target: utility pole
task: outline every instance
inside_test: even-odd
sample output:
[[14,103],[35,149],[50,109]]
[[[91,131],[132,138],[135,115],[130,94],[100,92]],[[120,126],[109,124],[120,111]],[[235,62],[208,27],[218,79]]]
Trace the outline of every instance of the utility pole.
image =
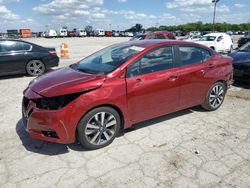
[[220,0],[212,0],[212,3],[214,3],[214,8],[213,21],[213,32],[215,32],[215,18],[216,10],[216,6],[219,1]]

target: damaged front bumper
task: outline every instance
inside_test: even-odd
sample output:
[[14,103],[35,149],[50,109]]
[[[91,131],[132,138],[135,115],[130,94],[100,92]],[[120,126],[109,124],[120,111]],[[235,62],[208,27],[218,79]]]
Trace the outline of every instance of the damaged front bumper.
[[72,105],[68,105],[61,109],[55,110],[50,110],[42,109],[38,108],[34,100],[42,97],[28,88],[28,89],[24,91],[24,95],[22,105],[22,118],[25,129],[29,134],[33,138],[42,140],[47,141],[67,144],[75,142],[75,134],[76,126],[78,122],[74,118],[70,118],[70,114],[75,111],[74,110]]

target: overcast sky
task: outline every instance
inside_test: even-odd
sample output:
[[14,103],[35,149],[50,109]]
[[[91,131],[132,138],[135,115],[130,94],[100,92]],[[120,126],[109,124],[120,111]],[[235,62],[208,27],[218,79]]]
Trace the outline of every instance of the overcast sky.
[[[96,28],[111,29],[118,29],[123,30],[132,26],[136,23],[140,23],[146,28],[150,26],[171,25],[175,25],[190,22],[200,21],[205,22],[212,22],[213,8],[212,0],[128,0],[0,0],[0,20],[1,24],[0,31],[5,33],[7,28],[8,29],[30,28],[34,31],[44,31],[46,27],[57,29],[66,25],[70,29],[83,27],[87,25],[92,25]],[[221,0],[218,4],[216,22],[245,23],[250,22],[250,0]]]

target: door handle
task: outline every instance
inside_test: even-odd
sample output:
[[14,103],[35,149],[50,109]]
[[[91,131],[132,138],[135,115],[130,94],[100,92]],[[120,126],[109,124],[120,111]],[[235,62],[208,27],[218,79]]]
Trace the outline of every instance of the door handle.
[[169,81],[174,81],[178,79],[179,77],[175,75],[176,76],[171,76],[168,78],[166,79]]
[[136,81],[136,83],[141,83],[143,81],[139,78],[137,78]]

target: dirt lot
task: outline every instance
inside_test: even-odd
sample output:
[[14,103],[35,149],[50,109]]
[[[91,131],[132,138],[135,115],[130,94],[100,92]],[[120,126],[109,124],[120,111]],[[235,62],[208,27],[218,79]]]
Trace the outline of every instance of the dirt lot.
[[[0,96],[1,100],[0,107],[0,187],[132,187],[233,187],[249,187],[250,183],[250,84],[236,83],[229,91],[222,107],[214,112],[206,112],[197,107],[168,115],[136,125],[134,129],[127,130],[124,136],[120,136],[108,147],[94,151],[86,151],[76,144],[68,145],[62,145],[34,140],[29,138],[23,128],[21,120],[21,108],[22,92],[33,78],[24,76],[13,76],[0,78]],[[65,42],[69,44],[70,52],[70,59],[60,61],[60,66],[66,66],[99,49],[114,43],[129,40],[126,38],[74,38],[70,39],[29,39],[29,41],[46,46],[55,46],[59,52],[60,43]]]

